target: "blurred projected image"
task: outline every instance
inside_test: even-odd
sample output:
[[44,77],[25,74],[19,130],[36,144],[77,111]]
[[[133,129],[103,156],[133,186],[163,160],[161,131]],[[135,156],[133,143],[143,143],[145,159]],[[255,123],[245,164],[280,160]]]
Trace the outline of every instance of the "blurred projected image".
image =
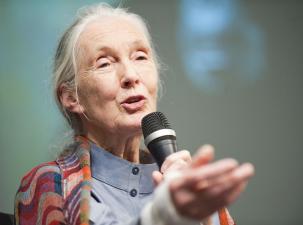
[[255,82],[261,75],[264,64],[263,39],[262,34],[255,24],[249,21],[238,1],[234,0],[182,0],[180,4],[180,19],[177,37],[181,58],[186,75],[195,87],[209,93],[220,93],[226,86],[245,85]]

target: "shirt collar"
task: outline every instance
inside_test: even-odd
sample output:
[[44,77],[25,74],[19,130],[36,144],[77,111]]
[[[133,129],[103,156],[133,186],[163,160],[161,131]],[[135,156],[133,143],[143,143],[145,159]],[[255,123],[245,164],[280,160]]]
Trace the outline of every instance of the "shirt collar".
[[[91,143],[91,159],[92,177],[100,181],[117,188],[127,191],[131,188],[130,183],[137,183],[137,186],[139,193],[144,194],[150,193],[154,190],[154,186],[152,178],[152,172],[159,169],[156,163],[146,164],[139,164],[130,162],[114,155],[93,143]],[[134,174],[134,167],[139,169],[137,174]]]

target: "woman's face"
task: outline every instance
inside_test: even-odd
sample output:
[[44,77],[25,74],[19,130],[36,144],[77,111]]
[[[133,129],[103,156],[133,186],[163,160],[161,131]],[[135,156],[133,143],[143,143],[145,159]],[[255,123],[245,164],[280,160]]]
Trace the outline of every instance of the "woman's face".
[[78,86],[78,95],[80,104],[83,108],[84,115],[81,116],[84,122],[87,127],[98,128],[106,132],[122,132],[130,134],[141,131],[141,119],[147,114],[156,110],[158,74],[152,53],[150,45],[141,28],[136,24],[124,19],[110,18],[90,22],[79,37],[78,45],[79,43],[78,68],[79,74],[77,78]]

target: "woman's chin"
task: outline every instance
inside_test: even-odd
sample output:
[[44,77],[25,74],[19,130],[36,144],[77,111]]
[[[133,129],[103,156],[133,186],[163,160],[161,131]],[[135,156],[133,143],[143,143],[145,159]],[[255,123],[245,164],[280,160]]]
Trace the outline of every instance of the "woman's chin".
[[126,137],[131,137],[140,136],[142,135],[141,124],[136,123],[133,123],[129,124],[125,124],[121,126],[118,127],[118,131],[116,132],[120,133],[121,136]]
[[141,131],[141,124],[142,118],[146,115],[148,114],[146,113],[147,114],[140,113],[142,114],[134,115],[133,115],[124,122],[126,122],[125,126],[127,127],[124,127],[130,131],[142,132]]
[[140,111],[142,112],[139,112],[123,117],[123,120],[119,121],[121,122],[119,127],[118,129],[124,133],[130,134],[141,135],[142,133],[141,126],[141,122],[143,117],[150,113],[148,110],[148,112],[144,111]]

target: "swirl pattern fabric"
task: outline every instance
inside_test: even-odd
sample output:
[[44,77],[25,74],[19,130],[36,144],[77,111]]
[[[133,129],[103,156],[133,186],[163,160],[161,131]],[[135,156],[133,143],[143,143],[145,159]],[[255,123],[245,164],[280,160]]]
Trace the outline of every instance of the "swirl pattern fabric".
[[[33,169],[23,177],[15,198],[15,225],[89,225],[89,205],[91,194],[91,182],[90,157],[90,146],[89,142],[85,137],[77,136],[74,143],[67,150],[68,153],[54,161],[41,164]],[[225,207],[219,211],[220,225],[234,225],[235,223]]]
[[15,198],[15,221],[16,225],[59,225],[63,224],[76,225],[89,225],[89,205],[91,185],[89,146],[89,142],[84,138],[80,136],[76,138],[76,144],[71,145],[69,151],[70,153],[63,157],[59,157],[56,161],[44,163],[34,168],[27,174],[23,178]]

